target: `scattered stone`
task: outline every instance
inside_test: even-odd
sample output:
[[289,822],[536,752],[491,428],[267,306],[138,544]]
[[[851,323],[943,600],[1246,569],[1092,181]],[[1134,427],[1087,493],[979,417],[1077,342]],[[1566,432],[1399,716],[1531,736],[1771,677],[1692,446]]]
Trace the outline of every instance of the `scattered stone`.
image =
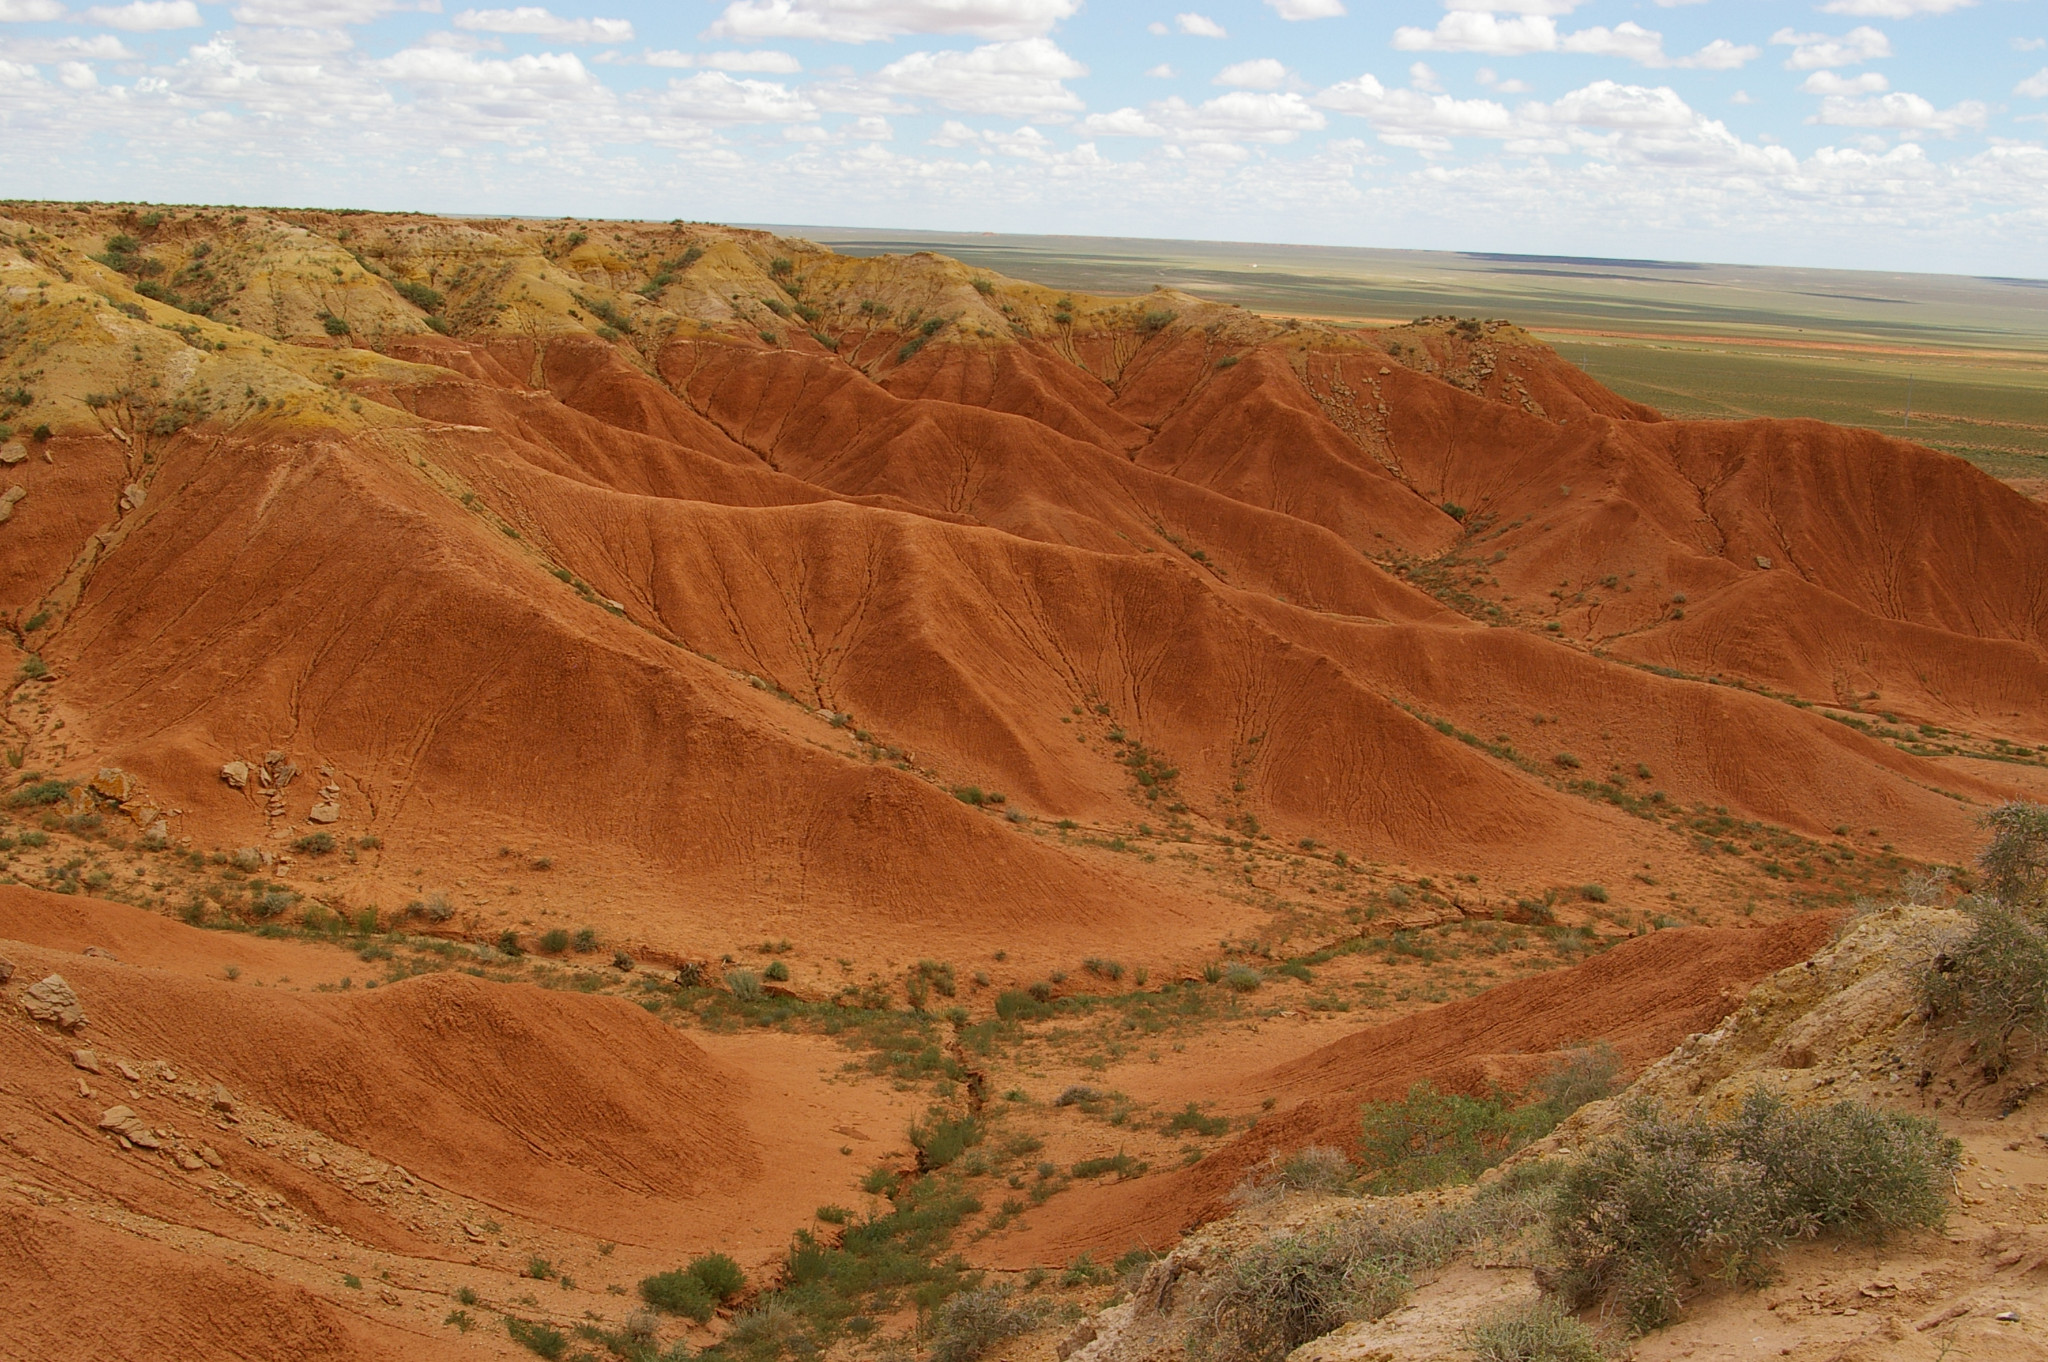
[[224,1168],[224,1162],[219,1154],[208,1145],[201,1144],[197,1149],[198,1157],[209,1167],[218,1170]]
[[4,957],[0,957],[0,985],[4,985],[10,981],[15,971],[14,963]]
[[99,1128],[113,1133],[118,1137],[137,1147],[154,1150],[161,1148],[161,1142],[132,1108],[124,1105],[109,1108],[98,1121]]
[[0,523],[4,523],[11,518],[16,504],[26,496],[26,489],[18,484],[9,487],[5,493],[0,493]]
[[250,766],[245,762],[237,760],[225,763],[220,769],[220,778],[234,788],[239,790],[246,787],[250,774]]
[[139,792],[139,783],[121,768],[109,767],[100,769],[89,785],[95,793],[119,803],[127,801]]
[[141,1082],[141,1075],[130,1065],[124,1061],[116,1061],[115,1067],[120,1076],[126,1081],[132,1084]]
[[162,811],[146,800],[137,799],[123,802],[119,805],[120,811],[129,817],[138,827],[147,828],[162,821]]
[[1056,1356],[1063,1362],[1086,1345],[1095,1341],[1098,1336],[1097,1325],[1093,1319],[1083,1319],[1055,1347]]
[[461,1227],[465,1235],[470,1239],[477,1242],[485,1242],[486,1236],[481,1228],[464,1222]]
[[131,483],[123,488],[120,504],[123,510],[131,510],[139,508],[144,504],[146,497],[146,491],[138,484]]
[[213,1110],[225,1113],[233,1113],[236,1109],[236,1103],[228,1089],[223,1085],[216,1084],[211,1092],[210,1103]]
[[78,1090],[78,1095],[82,1098],[90,1098],[94,1096],[94,1092],[82,1077],[77,1078]]
[[61,975],[52,974],[26,990],[23,1000],[23,1008],[34,1020],[52,1023],[67,1031],[73,1032],[87,1024],[87,1019],[75,994]]
[[207,1165],[196,1155],[188,1151],[181,1151],[175,1156],[179,1165],[184,1171],[195,1172],[203,1170]]
[[95,946],[88,946],[80,953],[86,956],[105,959],[119,964],[118,957],[111,952],[103,948]]
[[25,446],[19,441],[11,441],[0,447],[0,465],[11,466],[27,460],[28,452]]
[[306,1156],[306,1165],[314,1169],[323,1169],[326,1165],[326,1160],[317,1152],[309,1151]]
[[102,1072],[96,1052],[88,1047],[72,1050],[70,1058],[75,1068],[96,1074]]
[[1757,555],[1755,558],[1756,565],[1759,569],[1768,570],[1772,568],[1773,564],[1771,559],[1765,556]]
[[313,805],[308,814],[308,821],[318,824],[331,824],[339,820],[341,812],[339,804],[331,801],[324,801]]

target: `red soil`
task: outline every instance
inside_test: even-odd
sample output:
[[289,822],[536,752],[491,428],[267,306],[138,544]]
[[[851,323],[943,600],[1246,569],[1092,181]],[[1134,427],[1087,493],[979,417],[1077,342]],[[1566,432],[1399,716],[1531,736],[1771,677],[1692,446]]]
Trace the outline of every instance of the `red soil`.
[[1227,1193],[1272,1155],[1321,1144],[1349,1151],[1357,1140],[1360,1103],[1399,1097],[1416,1082],[1429,1081],[1446,1091],[1481,1094],[1494,1084],[1516,1091],[1557,1063],[1569,1047],[1603,1041],[1616,1050],[1629,1077],[1691,1033],[1710,1029],[1738,1005],[1752,983],[1809,955],[1828,939],[1834,915],[1812,914],[1764,928],[1674,929],[1631,940],[1579,966],[1497,986],[1471,997],[1358,1031],[1208,1097],[1235,1107],[1258,1097],[1287,1104],[1228,1145],[1186,1169],[1132,1181],[1091,1185],[1070,1192],[1031,1213],[1028,1225],[985,1243],[978,1256],[996,1266],[1063,1265],[1079,1252],[1112,1258],[1137,1245],[1163,1249],[1196,1224],[1228,1212]]

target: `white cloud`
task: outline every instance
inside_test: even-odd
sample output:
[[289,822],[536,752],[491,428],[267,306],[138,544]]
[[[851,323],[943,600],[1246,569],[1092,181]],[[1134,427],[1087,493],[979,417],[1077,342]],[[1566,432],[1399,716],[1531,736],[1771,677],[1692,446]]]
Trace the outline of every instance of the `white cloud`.
[[573,85],[584,86],[595,84],[588,71],[573,54],[524,54],[508,59],[480,59],[471,54],[435,48],[417,47],[400,51],[378,65],[380,73],[402,81],[419,84],[520,87]]
[[1044,117],[1081,112],[1085,104],[1061,82],[1087,75],[1087,68],[1045,37],[984,45],[968,51],[914,52],[882,68],[872,79],[876,88],[894,94],[930,99],[946,108],[977,114],[1017,117]]
[[1809,75],[1799,88],[1804,93],[1834,96],[1863,95],[1883,92],[1889,89],[1889,82],[1885,76],[1876,72],[1861,73],[1853,77],[1844,77],[1830,70],[1820,70]]
[[1323,90],[1314,97],[1314,103],[1322,108],[1367,119],[1383,134],[1418,135],[1440,140],[1449,137],[1508,137],[1518,130],[1517,120],[1505,106],[1489,100],[1457,100],[1440,93],[1432,94],[1417,90],[1387,89],[1370,73]]
[[241,24],[312,29],[330,29],[367,24],[388,13],[411,11],[440,12],[439,0],[248,0],[233,11],[234,19]]
[[1281,62],[1272,58],[1258,58],[1235,63],[1224,68],[1214,79],[1215,84],[1252,89],[1268,90],[1279,88],[1287,83],[1289,72]]
[[1784,65],[1791,70],[1812,70],[1859,64],[1865,61],[1891,57],[1893,53],[1887,36],[1876,28],[1860,26],[1839,38],[1813,33],[1798,33],[1789,28],[1779,29],[1770,39],[1772,45],[1792,45],[1795,49]]
[[90,65],[77,61],[65,61],[58,65],[58,77],[61,84],[70,89],[79,91],[92,89],[99,84],[97,74]]
[[1826,97],[1814,121],[1833,126],[1924,132],[1947,137],[1962,131],[1984,128],[1989,108],[1980,101],[1963,101],[1948,109],[1939,109],[1922,96],[1901,92],[1868,98]]
[[1473,52],[1501,56],[1557,51],[1559,40],[1555,22],[1541,14],[1503,20],[1492,13],[1459,11],[1444,15],[1433,30],[1403,26],[1396,30],[1392,46],[1403,51]]
[[1474,75],[1480,85],[1500,94],[1510,95],[1528,92],[1533,87],[1518,79],[1510,78],[1504,79],[1491,68],[1480,67]]
[[55,40],[33,39],[9,39],[0,45],[7,56],[27,62],[57,62],[67,60],[132,60],[137,56],[114,35],[102,33],[89,36],[68,35]]
[[1976,0],[1828,0],[1819,7],[1823,12],[1857,17],[1906,18],[1924,14],[1943,14],[1975,5]]
[[2025,79],[2015,86],[2014,93],[2027,97],[2048,98],[2048,67]]
[[1342,0],[1264,0],[1282,20],[1301,21],[1344,16],[1347,12]]
[[1187,12],[1175,14],[1175,25],[1179,32],[1185,35],[1219,39],[1227,38],[1227,31],[1217,22],[1199,13]]
[[1393,45],[1399,50],[1465,52],[1499,56],[1557,53],[1619,57],[1653,68],[1674,67],[1721,70],[1736,69],[1761,54],[1759,48],[1716,39],[1689,56],[1675,59],[1665,55],[1662,35],[1630,21],[1560,34],[1553,19],[1540,12],[1507,19],[1478,9],[1459,8],[1443,16],[1433,30],[1405,26],[1396,30]]
[[1176,73],[1171,65],[1163,63],[1149,68],[1145,73],[1148,77],[1165,79],[1174,77]]
[[1570,13],[1586,0],[1444,0],[1444,9],[1455,12],[1496,12],[1548,16],[1562,16]]
[[118,6],[96,6],[86,10],[83,17],[90,23],[131,32],[155,32],[202,26],[203,21],[194,0],[134,0],[129,4]]
[[674,68],[696,68],[736,72],[792,74],[802,71],[801,63],[793,55],[770,49],[748,51],[721,51],[701,53],[691,53],[672,50],[649,50],[641,58],[647,65]]
[[714,124],[810,122],[818,118],[820,112],[814,103],[779,83],[748,79],[737,79],[722,72],[710,71],[671,80],[655,101],[663,113]]
[[1735,70],[1761,55],[1761,49],[1753,45],[1737,45],[1724,39],[1715,39],[1689,56],[1670,62],[1672,66],[1691,69],[1718,70]]
[[1041,36],[1079,9],[1081,0],[733,0],[707,31],[708,36],[746,40],[793,39],[862,43],[911,34],[948,34],[1006,41]]
[[2048,38],[2035,37],[2031,38],[2023,37],[2015,37],[2009,40],[2009,46],[2016,51],[2038,51],[2048,47]]
[[510,9],[464,10],[453,19],[455,28],[470,31],[534,36],[563,42],[608,44],[632,41],[634,34],[633,25],[625,19],[602,18],[563,18],[542,7],[524,6]]
[[1322,130],[1328,121],[1299,94],[1234,91],[1194,106],[1177,97],[1147,105],[1144,111],[1128,107],[1105,114],[1090,115],[1078,125],[1084,134],[1162,138],[1190,147],[1201,146],[1212,148],[1245,141],[1283,143],[1295,140],[1301,133]]
[[67,9],[57,0],[0,0],[0,22],[41,22],[59,19],[65,15]]
[[1411,64],[1409,70],[1410,86],[1415,89],[1428,92],[1441,92],[1443,88],[1442,83],[1436,72],[1426,63],[1419,61]]

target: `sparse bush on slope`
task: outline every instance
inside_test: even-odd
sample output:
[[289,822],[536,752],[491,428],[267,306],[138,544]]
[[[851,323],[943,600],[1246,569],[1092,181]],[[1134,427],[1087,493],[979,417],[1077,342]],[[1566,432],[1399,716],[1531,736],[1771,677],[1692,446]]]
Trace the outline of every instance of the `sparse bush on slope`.
[[1993,810],[1981,820],[1993,835],[1977,859],[1985,875],[1985,892],[1963,898],[1957,906],[1972,915],[1971,931],[1936,958],[1921,987],[1928,1014],[1976,1046],[1976,1055],[1989,1075],[2005,1071],[2023,1046],[2038,1045],[2048,1012],[2048,894],[2048,807],[2015,801]]

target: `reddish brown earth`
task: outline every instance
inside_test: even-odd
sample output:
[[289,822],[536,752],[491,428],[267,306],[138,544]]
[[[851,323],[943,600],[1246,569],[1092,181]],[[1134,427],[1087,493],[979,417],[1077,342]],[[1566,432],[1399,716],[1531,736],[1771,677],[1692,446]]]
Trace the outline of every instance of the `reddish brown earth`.
[[[1639,1064],[1819,939],[1814,911],[1887,887],[1911,862],[1965,862],[1988,806],[2040,787],[2048,743],[2048,507],[1933,449],[1806,421],[1678,422],[1619,398],[1511,325],[1433,319],[1372,332],[1270,321],[1182,294],[1079,299],[930,256],[853,261],[801,242],[715,228],[213,213],[15,206],[0,253],[11,282],[0,378],[25,393],[1,482],[24,492],[0,526],[0,618],[18,652],[1,743],[19,782],[125,770],[140,792],[12,805],[6,877],[129,901],[0,894],[0,933],[28,979],[61,968],[117,1051],[236,1091],[286,1158],[244,1138],[220,1173],[270,1193],[213,1192],[99,1134],[60,1037],[7,1009],[9,1157],[28,1191],[7,1205],[5,1276],[60,1284],[85,1261],[112,1256],[137,1300],[173,1296],[170,1253],[206,1259],[199,1295],[245,1292],[265,1318],[237,1343],[179,1301],[153,1322],[95,1318],[56,1284],[38,1296],[38,1338],[79,1337],[112,1356],[172,1350],[416,1355],[415,1328],[447,1346],[445,1262],[478,1257],[507,1309],[523,1254],[566,1254],[588,1291],[724,1245],[758,1266],[864,1169],[904,1157],[900,1133],[936,1091],[847,1079],[837,1044],[800,1033],[684,1034],[628,999],[445,973],[410,979],[328,946],[194,930],[140,910],[244,927],[268,912],[315,936],[337,917],[474,945],[588,928],[601,948],[570,966],[706,964],[708,985],[773,941],[798,996],[908,999],[914,961],[954,965],[970,1019],[1011,986],[1113,991],[1104,959],[1165,981],[1399,929],[1503,921],[1644,937],[1583,965],[1282,1054],[1233,1093],[1287,1107],[1190,1171],[1064,1194],[989,1249],[1015,1263],[1174,1235],[1279,1143],[1338,1138],[1358,1100],[1412,1083],[1521,1079],[1567,1041],[1606,1039]],[[335,1233],[398,1301],[345,1293],[299,1244]],[[205,306],[170,307],[106,243],[122,231]],[[220,773],[275,752],[299,773],[276,797]],[[167,1122],[214,1130],[200,1098],[152,1078]],[[330,1146],[367,1193],[305,1162]]]

